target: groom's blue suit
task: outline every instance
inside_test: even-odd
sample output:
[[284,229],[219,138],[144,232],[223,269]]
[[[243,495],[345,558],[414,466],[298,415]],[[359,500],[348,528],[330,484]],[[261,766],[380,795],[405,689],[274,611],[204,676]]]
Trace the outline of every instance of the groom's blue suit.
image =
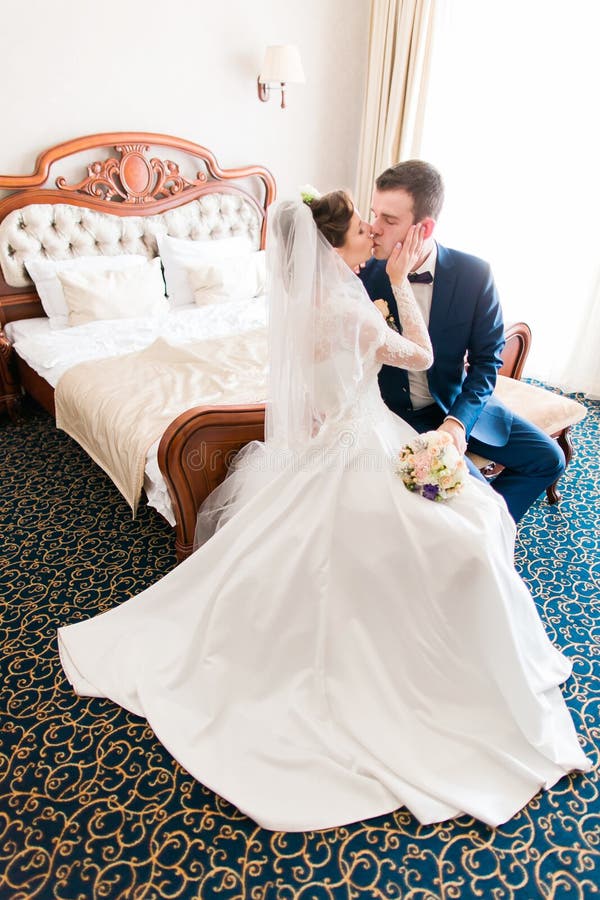
[[[430,392],[435,403],[419,411],[412,408],[407,371],[384,365],[379,376],[381,393],[388,407],[422,432],[437,427],[447,414],[461,421],[465,428],[469,449],[506,467],[493,485],[504,497],[516,522],[544,489],[558,478],[564,469],[564,456],[555,442],[530,423],[515,415],[492,395],[504,345],[504,326],[497,290],[488,264],[478,258],[438,245],[429,326],[435,361],[427,374]],[[371,259],[360,274],[371,299],[385,299],[398,325],[397,307],[385,269],[386,261]],[[468,363],[465,373],[465,355]]]

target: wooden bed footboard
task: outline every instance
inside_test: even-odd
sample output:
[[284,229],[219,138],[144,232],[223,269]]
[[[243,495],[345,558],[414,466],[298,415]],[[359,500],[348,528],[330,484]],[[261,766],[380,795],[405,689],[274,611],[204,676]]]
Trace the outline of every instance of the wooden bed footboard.
[[211,491],[223,481],[230,463],[241,447],[253,440],[264,440],[265,408],[263,404],[230,406],[205,406],[192,409],[183,413],[172,422],[163,435],[158,448],[158,463],[168,488],[176,520],[176,553],[179,563],[192,552],[198,508]]

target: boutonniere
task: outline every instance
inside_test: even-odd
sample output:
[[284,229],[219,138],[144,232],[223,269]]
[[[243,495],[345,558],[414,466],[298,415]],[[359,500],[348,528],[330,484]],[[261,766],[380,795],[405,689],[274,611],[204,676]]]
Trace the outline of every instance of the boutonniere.
[[372,302],[376,308],[377,308],[384,318],[389,327],[393,330],[399,333],[399,329],[389,309],[387,302],[382,299],[378,299]]

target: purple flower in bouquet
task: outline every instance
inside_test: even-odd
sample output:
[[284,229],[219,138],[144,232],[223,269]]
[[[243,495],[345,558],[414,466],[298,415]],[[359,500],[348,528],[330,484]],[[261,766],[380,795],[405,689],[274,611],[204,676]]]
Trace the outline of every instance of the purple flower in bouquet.
[[422,490],[422,495],[427,499],[431,500],[435,500],[439,493],[439,489],[438,485],[430,484],[424,484]]

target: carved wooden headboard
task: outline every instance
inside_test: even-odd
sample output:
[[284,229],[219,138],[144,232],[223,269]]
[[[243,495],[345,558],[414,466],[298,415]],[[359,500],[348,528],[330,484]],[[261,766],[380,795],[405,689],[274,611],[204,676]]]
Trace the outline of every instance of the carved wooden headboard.
[[[32,176],[0,176],[0,253],[0,325],[15,319],[45,315],[22,261],[32,255],[58,259],[84,255],[112,255],[122,252],[156,254],[156,232],[197,239],[219,237],[246,232],[256,245],[264,248],[266,232],[266,209],[275,197],[275,181],[268,169],[258,166],[222,170],[211,151],[197,144],[167,135],[142,132],[115,132],[81,137],[50,148],[39,156]],[[73,183],[63,174],[56,176],[56,167],[73,169],[77,156],[87,155],[87,175]],[[164,158],[166,152],[178,160]]]

